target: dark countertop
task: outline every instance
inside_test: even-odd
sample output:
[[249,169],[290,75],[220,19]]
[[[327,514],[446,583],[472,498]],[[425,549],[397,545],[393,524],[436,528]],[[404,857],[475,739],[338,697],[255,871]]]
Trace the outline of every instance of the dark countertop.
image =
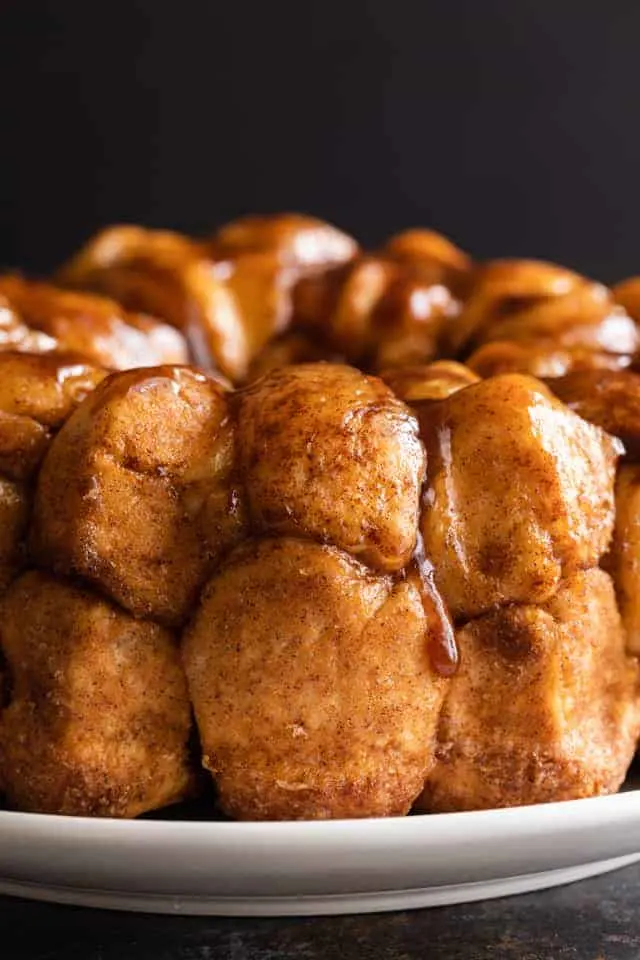
[[447,908],[386,914],[324,918],[249,920],[208,918],[164,917],[65,908],[0,898],[0,959],[5,960],[221,960],[276,960],[330,958],[334,960],[411,960],[418,957],[433,960],[635,960],[640,957],[640,864],[608,875],[540,893]]

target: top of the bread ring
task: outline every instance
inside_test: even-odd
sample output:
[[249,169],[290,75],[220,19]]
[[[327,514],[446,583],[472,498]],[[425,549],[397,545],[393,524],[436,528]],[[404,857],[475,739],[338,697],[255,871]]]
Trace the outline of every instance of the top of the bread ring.
[[563,267],[541,261],[504,259],[491,261],[477,271],[473,286],[454,331],[454,348],[466,351],[496,340],[526,340],[552,338],[558,346],[575,347],[616,354],[633,355],[640,345],[640,336],[633,320],[615,301],[609,289]]
[[15,274],[0,275],[0,294],[11,311],[0,331],[0,344],[6,348],[38,352],[59,348],[76,353],[101,366],[113,369],[124,369],[165,363],[185,363],[187,358],[186,344],[180,334],[169,326],[146,315],[128,312],[113,300],[97,295],[63,289],[48,283],[32,281]]

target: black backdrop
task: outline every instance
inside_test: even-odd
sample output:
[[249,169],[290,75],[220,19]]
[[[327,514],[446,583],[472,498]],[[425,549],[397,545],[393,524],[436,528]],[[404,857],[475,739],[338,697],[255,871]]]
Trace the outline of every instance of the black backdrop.
[[639,104],[640,4],[635,0],[327,0],[226,0],[109,0],[0,0],[0,262],[40,270],[56,263],[101,223],[128,220],[201,232],[242,212],[296,208],[330,218],[372,244],[400,226],[423,224],[443,229],[477,255],[533,255],[556,259],[608,280],[640,270],[640,245],[637,235],[640,153]]

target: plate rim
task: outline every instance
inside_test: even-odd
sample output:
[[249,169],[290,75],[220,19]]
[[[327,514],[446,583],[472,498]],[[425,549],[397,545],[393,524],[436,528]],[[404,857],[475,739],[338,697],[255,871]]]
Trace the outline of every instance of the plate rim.
[[450,885],[415,888],[317,895],[262,897],[193,896],[123,892],[114,890],[10,881],[0,878],[0,896],[19,897],[37,902],[94,909],[165,915],[235,917],[302,917],[381,913],[447,906],[513,896],[549,889],[613,872],[640,862],[639,853],[539,872]]
[[603,809],[613,812],[617,819],[624,815],[639,816],[640,786],[609,795],[499,808],[432,813],[417,813],[403,816],[310,820],[228,820],[95,817],[0,810],[0,829],[21,824],[21,828],[34,832],[44,825],[65,832],[71,829],[74,833],[81,828],[99,833],[108,830],[124,838],[130,833],[149,836],[149,840],[159,833],[173,832],[222,834],[264,832],[266,828],[274,835],[302,834],[307,835],[349,831],[352,835],[370,831],[373,824],[388,830],[413,832],[419,824],[429,830],[428,823],[437,831],[459,828],[464,824],[495,826],[500,825],[517,825],[520,834],[523,822],[536,821],[536,832],[540,831],[539,817],[548,822],[549,828],[568,817],[573,817],[575,826],[580,829],[585,829],[592,818],[600,823]]

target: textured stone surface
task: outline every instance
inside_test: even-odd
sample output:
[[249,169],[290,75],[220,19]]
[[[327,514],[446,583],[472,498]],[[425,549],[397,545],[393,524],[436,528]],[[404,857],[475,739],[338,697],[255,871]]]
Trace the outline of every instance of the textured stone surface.
[[388,914],[327,918],[256,920],[158,917],[74,909],[0,899],[1,960],[276,960],[328,958],[332,960],[409,960],[428,957],[437,960],[633,960],[640,956],[640,915],[637,907],[640,884],[640,864],[609,875],[541,893],[448,908]]

